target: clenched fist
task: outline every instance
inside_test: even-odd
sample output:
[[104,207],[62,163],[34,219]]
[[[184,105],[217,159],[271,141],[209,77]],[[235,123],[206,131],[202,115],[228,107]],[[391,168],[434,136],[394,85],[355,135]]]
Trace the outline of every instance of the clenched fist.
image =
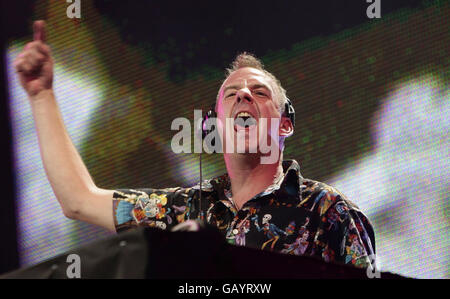
[[48,90],[52,88],[53,74],[53,62],[51,56],[51,51],[49,46],[45,44],[45,40],[46,36],[45,31],[45,21],[35,21],[33,25],[33,41],[26,44],[24,48],[14,61],[14,66],[18,74],[21,84],[30,97],[31,99],[33,97],[43,90]]

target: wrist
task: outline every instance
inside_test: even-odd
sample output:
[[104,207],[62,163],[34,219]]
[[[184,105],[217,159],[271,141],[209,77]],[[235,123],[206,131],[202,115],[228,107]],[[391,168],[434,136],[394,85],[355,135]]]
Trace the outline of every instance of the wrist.
[[48,89],[44,89],[33,95],[29,95],[29,98],[32,105],[35,104],[39,104],[39,103],[44,101],[48,101],[53,98],[54,98],[54,93],[52,88]]

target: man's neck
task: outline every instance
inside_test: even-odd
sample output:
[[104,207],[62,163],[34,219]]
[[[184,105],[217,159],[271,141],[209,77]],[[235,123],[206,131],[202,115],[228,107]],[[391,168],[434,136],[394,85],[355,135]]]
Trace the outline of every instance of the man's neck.
[[233,200],[238,210],[249,200],[256,195],[262,192],[275,182],[283,174],[283,170],[281,162],[283,158],[282,153],[280,153],[278,162],[271,164],[261,164],[259,155],[254,155],[234,154],[225,156],[225,162],[230,179],[232,192],[233,196]]

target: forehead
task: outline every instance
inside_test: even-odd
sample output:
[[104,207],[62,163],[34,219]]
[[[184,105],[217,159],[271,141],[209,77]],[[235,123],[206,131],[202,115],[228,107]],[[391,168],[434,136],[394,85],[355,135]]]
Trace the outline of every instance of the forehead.
[[221,87],[221,92],[225,88],[229,86],[237,86],[242,87],[250,85],[257,83],[258,84],[266,85],[269,89],[273,90],[272,81],[265,73],[257,69],[249,67],[245,67],[237,70],[230,74],[224,82]]

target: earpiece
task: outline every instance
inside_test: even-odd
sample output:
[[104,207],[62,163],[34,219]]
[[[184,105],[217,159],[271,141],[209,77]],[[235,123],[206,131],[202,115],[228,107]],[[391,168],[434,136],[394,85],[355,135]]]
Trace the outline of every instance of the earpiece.
[[295,127],[295,110],[290,99],[288,98],[286,98],[285,108],[284,115],[290,119],[292,123],[293,127]]

